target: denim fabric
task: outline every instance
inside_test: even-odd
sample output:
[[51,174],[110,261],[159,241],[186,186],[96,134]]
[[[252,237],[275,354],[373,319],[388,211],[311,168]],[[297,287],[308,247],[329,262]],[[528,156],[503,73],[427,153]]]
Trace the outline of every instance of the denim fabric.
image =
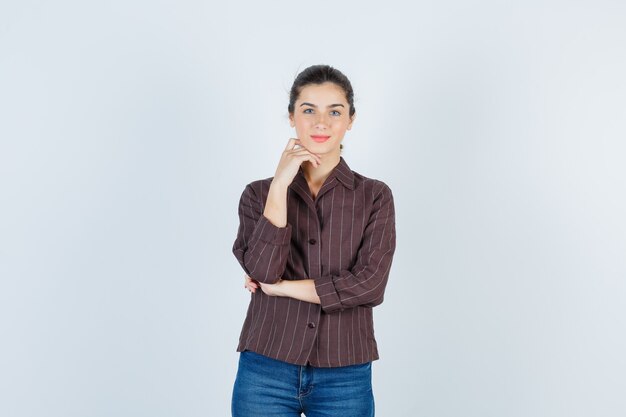
[[238,369],[233,391],[231,408],[233,417],[300,417],[302,412],[308,417],[374,417],[374,400],[371,382],[371,362],[349,366],[326,368],[296,365],[277,360],[249,351],[242,351],[240,355]]

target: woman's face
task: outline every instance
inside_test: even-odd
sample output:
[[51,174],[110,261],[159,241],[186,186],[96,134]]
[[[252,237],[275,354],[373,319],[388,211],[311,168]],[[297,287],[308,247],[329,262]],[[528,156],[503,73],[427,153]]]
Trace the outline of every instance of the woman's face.
[[349,106],[342,88],[331,82],[326,82],[322,84],[311,84],[304,87],[295,103],[293,114],[289,115],[291,127],[295,127],[297,136],[301,145],[314,153],[325,154],[340,153],[340,144],[347,130],[350,130],[355,117],[349,118]]

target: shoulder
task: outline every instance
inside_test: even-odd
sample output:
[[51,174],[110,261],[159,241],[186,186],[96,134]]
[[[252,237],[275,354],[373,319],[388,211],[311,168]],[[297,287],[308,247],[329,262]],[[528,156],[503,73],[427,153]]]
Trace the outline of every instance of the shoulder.
[[384,196],[389,198],[393,198],[391,187],[384,181],[376,178],[368,177],[355,171],[352,171],[354,175],[355,183],[355,190],[358,192],[370,193],[374,199]]
[[245,187],[243,191],[242,196],[247,196],[261,198],[268,193],[273,177],[269,177],[267,178],[254,180],[248,183]]
[[273,179],[273,177],[269,177],[267,178],[259,179],[249,182],[246,186],[246,188],[258,189],[265,188],[269,188],[270,185]]

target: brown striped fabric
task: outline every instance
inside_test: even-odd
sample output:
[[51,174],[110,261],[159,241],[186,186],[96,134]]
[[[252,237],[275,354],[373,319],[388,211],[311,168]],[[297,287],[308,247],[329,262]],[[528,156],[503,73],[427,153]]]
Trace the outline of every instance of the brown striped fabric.
[[247,274],[257,281],[274,284],[278,279],[295,280],[313,278],[322,305],[297,300],[289,297],[267,296],[259,289],[252,295],[236,351],[250,350],[272,358],[295,364],[322,367],[346,366],[379,359],[373,326],[372,307],[382,303],[394,252],[396,239],[394,202],[391,190],[384,182],[366,177],[351,170],[342,156],[340,161],[328,176],[314,200],[312,197],[301,167],[288,189],[287,202],[287,226],[281,228],[273,225],[263,214],[272,177],[249,183],[242,192],[238,210],[240,222],[237,236],[232,249],[235,256]]

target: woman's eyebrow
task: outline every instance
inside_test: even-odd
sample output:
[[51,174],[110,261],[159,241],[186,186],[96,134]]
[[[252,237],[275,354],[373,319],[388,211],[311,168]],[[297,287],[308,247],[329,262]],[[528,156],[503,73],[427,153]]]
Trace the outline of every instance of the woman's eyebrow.
[[[303,106],[306,105],[316,108],[318,107],[314,104],[306,102],[304,102],[299,106]],[[332,105],[328,105],[327,108],[331,108],[340,106],[342,107],[346,107],[342,104],[330,104]]]

